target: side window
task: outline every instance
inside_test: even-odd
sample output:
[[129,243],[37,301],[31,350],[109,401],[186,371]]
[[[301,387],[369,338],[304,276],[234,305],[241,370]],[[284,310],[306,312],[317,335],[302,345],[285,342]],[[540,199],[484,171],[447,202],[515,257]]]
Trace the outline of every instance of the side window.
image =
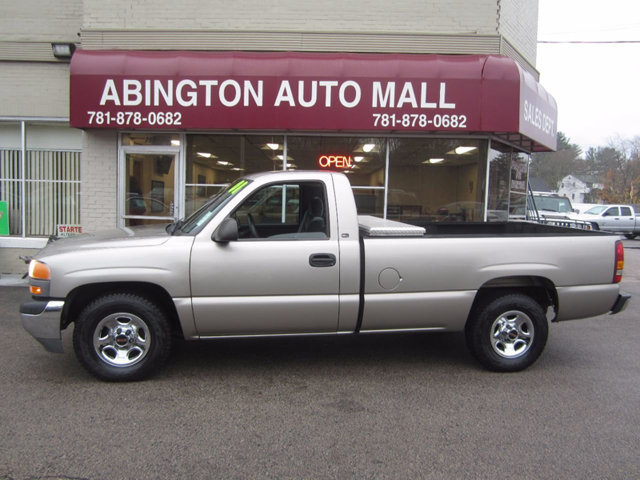
[[630,207],[621,207],[621,216],[632,216],[631,209]]
[[617,216],[619,215],[619,211],[618,207],[612,207],[605,212],[603,216]]
[[326,239],[329,235],[326,197],[326,192],[323,184],[319,182],[305,182],[303,183],[290,183],[274,184],[266,186],[252,194],[235,212],[232,216],[238,221],[239,239],[271,239],[275,240],[292,239]]

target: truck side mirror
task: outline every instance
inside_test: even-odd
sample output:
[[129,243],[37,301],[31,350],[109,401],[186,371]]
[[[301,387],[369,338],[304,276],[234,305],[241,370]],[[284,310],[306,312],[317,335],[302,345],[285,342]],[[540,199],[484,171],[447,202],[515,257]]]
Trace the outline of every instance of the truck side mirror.
[[227,243],[233,241],[237,241],[239,237],[238,226],[236,219],[232,218],[226,218],[219,226],[214,232],[212,236],[212,240],[218,243]]

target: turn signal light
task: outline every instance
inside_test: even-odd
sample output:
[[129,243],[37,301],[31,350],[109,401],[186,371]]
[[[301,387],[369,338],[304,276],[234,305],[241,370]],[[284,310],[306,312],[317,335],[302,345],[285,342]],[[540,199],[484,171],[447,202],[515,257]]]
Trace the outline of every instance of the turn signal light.
[[613,283],[617,283],[621,282],[624,266],[624,249],[622,241],[618,240],[615,245],[615,263],[614,270]]
[[32,260],[29,265],[29,277],[32,278],[42,280],[49,280],[51,276],[50,268],[45,264],[36,260]]
[[42,288],[38,286],[30,286],[30,293],[33,295],[40,295],[42,292]]

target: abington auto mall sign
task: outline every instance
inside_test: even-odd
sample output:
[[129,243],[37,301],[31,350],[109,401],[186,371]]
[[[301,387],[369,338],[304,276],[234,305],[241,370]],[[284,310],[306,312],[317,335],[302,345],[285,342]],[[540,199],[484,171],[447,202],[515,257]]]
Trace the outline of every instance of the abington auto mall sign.
[[[80,128],[249,130],[370,131],[418,131],[517,132],[523,112],[519,111],[521,101],[520,78],[524,73],[513,60],[497,56],[466,56],[317,54],[285,53],[281,54],[177,52],[90,52],[78,51],[71,61],[71,125]],[[535,94],[526,98],[527,103],[550,119],[556,119],[555,105]],[[539,130],[541,135],[556,138],[547,121]]]

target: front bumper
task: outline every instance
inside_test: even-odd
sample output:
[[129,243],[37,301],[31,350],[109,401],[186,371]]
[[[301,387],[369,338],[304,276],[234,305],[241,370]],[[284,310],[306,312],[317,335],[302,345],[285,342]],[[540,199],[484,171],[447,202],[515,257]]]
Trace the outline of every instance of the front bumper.
[[626,307],[632,295],[624,293],[620,293],[617,298],[611,310],[610,314],[616,314],[622,312]]
[[20,310],[23,327],[37,340],[42,344],[47,351],[55,353],[63,353],[61,334],[61,316],[65,301],[60,300],[32,300],[22,304]]

